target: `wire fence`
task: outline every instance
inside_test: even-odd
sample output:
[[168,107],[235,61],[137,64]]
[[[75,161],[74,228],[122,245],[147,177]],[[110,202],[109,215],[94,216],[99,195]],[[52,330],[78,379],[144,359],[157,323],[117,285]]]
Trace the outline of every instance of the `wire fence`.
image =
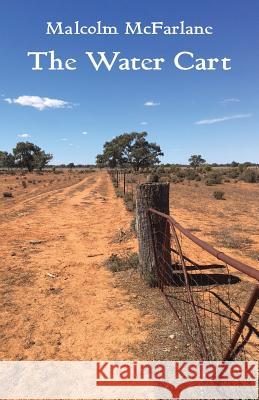
[[228,360],[236,358],[245,359],[258,359],[259,353],[258,331],[255,326],[259,319],[258,309],[256,305],[259,295],[259,271],[225,255],[199,239],[185,229],[169,216],[150,208],[149,215],[151,228],[154,241],[154,248],[156,259],[156,270],[158,285],[193,346],[195,354],[202,359],[224,359]]
[[[177,318],[184,334],[192,345],[193,355],[204,360],[259,359],[259,333],[257,326],[259,319],[259,311],[257,303],[259,296],[259,271],[218,251],[186,230],[171,217],[150,208],[148,215],[156,263],[156,276],[157,284],[174,314]],[[136,190],[137,185],[147,180],[142,174],[135,176],[124,171],[111,171],[111,175],[115,188],[121,192],[125,198],[130,197],[130,201],[135,202]]]
[[132,212],[135,207],[136,193],[136,189],[139,184],[146,182],[147,177],[147,173],[134,172],[126,170],[112,169],[108,171],[118,195],[124,198],[127,203],[131,203],[132,207]]

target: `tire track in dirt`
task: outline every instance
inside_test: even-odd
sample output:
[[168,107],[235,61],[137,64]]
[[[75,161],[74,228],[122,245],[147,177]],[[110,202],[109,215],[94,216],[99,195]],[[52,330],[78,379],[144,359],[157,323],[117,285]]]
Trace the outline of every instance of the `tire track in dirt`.
[[[88,360],[95,359],[127,359],[137,357],[133,350],[146,340],[149,327],[155,319],[147,313],[144,317],[131,303],[129,294],[121,288],[117,287],[113,276],[102,264],[114,252],[123,251],[123,244],[112,243],[112,238],[119,229],[128,227],[130,219],[120,199],[116,198],[111,182],[106,172],[100,172],[90,176],[72,187],[47,193],[29,201],[32,207],[37,206],[32,214],[19,218],[19,224],[16,219],[3,223],[1,233],[4,255],[0,262],[1,266],[0,294],[1,298],[0,315],[0,359],[68,359]],[[135,246],[134,242],[125,244],[124,252]],[[11,255],[15,245],[15,256]]]

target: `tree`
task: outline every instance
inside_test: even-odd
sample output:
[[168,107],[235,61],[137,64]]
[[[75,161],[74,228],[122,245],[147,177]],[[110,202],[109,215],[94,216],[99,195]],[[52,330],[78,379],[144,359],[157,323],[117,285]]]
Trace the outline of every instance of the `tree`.
[[203,156],[199,155],[191,155],[191,156],[188,161],[189,161],[190,166],[195,169],[196,169],[202,165],[206,163],[206,160],[201,157]]
[[146,138],[147,134],[146,132],[139,133],[135,132],[129,133],[131,134],[126,133],[113,138],[111,142],[106,142],[104,145],[102,154],[97,155],[96,160],[98,166],[107,166],[113,168],[117,167],[132,166],[136,170],[142,167],[148,167],[160,163],[159,156],[163,156],[160,146],[155,143],[149,143]]
[[67,167],[67,168],[71,169],[75,168],[75,164],[72,162],[68,164]]
[[128,160],[127,155],[129,146],[132,140],[132,134],[124,134],[114,138],[109,142],[105,142],[103,149],[103,153],[96,156],[96,163],[99,165],[104,165],[110,167],[110,168],[121,167],[126,164]]
[[130,147],[130,149],[128,157],[129,163],[133,166],[134,170],[138,170],[141,168],[149,167],[154,165],[160,163],[159,157],[164,155],[161,150],[160,146],[155,143],[150,143],[146,140],[147,132],[142,132],[144,133],[136,134]]
[[15,161],[14,157],[11,153],[0,151],[0,167],[5,168],[11,168],[15,167]]
[[42,150],[41,150],[37,152],[36,152],[34,156],[34,167],[40,170],[44,169],[48,163],[53,157],[52,154],[46,153]]
[[41,148],[34,144],[29,142],[18,142],[16,146],[13,150],[16,165],[21,168],[27,168],[30,173],[35,168],[43,169],[52,158],[53,156],[44,152]]

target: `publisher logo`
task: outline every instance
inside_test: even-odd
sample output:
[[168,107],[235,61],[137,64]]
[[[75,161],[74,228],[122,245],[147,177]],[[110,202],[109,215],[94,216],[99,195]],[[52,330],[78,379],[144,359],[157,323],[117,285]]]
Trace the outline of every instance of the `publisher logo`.
[[[165,391],[170,398],[207,399],[233,399],[237,398],[240,399],[257,398],[257,363],[248,361],[242,362],[220,362],[198,361],[194,362],[188,361],[156,362],[97,362],[96,367],[96,384],[100,387],[136,388],[138,387],[153,388],[153,390],[150,398],[161,398],[161,389]],[[136,398],[132,390],[133,398]],[[156,391],[154,388],[160,389]]]
[[131,399],[200,399],[258,399],[258,367],[257,362],[249,361],[239,362],[179,361],[50,361],[0,361],[0,400],[36,399],[40,400],[55,399]]

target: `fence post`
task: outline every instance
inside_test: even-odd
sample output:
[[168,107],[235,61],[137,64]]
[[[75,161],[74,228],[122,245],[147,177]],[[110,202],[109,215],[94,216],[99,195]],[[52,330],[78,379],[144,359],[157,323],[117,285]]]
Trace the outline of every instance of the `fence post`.
[[119,188],[119,172],[117,168],[116,173],[116,187]]
[[[162,264],[166,263],[170,265],[171,263],[170,240],[170,228],[164,219],[154,215],[148,218],[148,209],[152,208],[169,215],[169,183],[145,183],[137,186],[136,199],[136,225],[139,248],[139,253],[140,273],[147,282],[152,286],[158,286],[161,282],[158,276],[158,270],[161,257],[162,259]],[[151,229],[151,222],[152,224],[152,232]]]
[[123,191],[125,197],[126,189],[126,172],[124,172],[123,175]]

